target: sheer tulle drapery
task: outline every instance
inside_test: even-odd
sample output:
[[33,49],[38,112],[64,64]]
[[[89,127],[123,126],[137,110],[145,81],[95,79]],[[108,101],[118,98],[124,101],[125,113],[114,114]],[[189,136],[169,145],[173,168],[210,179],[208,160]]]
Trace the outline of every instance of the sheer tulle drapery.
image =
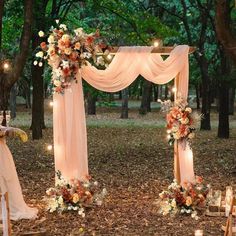
[[[64,95],[56,94],[54,96],[55,103],[53,120],[54,124],[54,140],[55,166],[56,170],[60,170],[65,178],[83,178],[88,174],[87,147],[87,138],[85,116],[83,96],[81,77],[94,87],[100,90],[108,92],[114,92],[122,90],[128,86],[140,75],[152,82],[158,84],[163,84],[167,83],[173,79],[178,78],[176,81],[177,90],[183,97],[187,98],[188,90],[188,58],[189,46],[183,45],[175,48],[164,61],[159,53],[151,53],[153,47],[121,47],[106,70],[99,70],[91,65],[84,66],[77,75],[77,83],[73,83],[70,89],[67,90]],[[181,181],[193,181],[194,179],[192,152],[189,148],[185,149],[179,146],[180,161]]]
[[[13,158],[10,151],[7,146],[5,138],[0,138],[0,190],[4,192],[8,191],[9,197],[10,213],[10,217],[12,220],[27,219],[32,219],[37,217],[37,213],[38,211],[37,209],[28,207],[25,202],[23,198],[21,187],[18,178]],[[0,208],[0,219],[1,217],[1,206]]]

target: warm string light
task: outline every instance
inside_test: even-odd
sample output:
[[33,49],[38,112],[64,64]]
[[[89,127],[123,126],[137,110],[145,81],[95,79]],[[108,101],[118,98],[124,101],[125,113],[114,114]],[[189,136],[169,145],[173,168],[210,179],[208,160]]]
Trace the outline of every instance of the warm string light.
[[177,92],[177,88],[175,87],[173,87],[172,90],[173,93],[176,93]]
[[157,48],[158,47],[162,47],[163,45],[163,43],[161,39],[154,39],[153,42],[153,46]]
[[53,107],[54,104],[53,101],[50,101],[49,104],[49,106]]
[[153,45],[155,46],[153,47],[158,47],[159,45],[159,41],[154,41]]
[[4,62],[3,67],[3,68],[7,70],[7,68],[8,70],[10,66],[8,62]]
[[52,151],[53,147],[50,143],[47,147],[48,152],[49,151]]

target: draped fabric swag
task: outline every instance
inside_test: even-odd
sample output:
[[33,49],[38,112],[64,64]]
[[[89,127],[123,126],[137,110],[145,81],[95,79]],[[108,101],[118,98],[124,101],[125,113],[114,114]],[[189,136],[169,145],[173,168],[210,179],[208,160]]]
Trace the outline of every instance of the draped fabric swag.
[[[140,74],[146,79],[156,84],[165,84],[175,78],[175,82],[177,90],[184,98],[187,98],[188,92],[189,69],[188,58],[189,47],[185,44],[174,48],[167,59],[163,60],[160,54],[156,53],[151,53],[153,47],[120,47],[109,66],[106,70],[99,70],[90,65],[83,67],[77,75],[77,83],[72,83],[71,88],[67,89],[64,95],[58,94],[54,94],[54,109],[53,114],[55,169],[61,171],[63,176],[68,179],[75,178],[84,179],[88,172],[87,149],[87,139],[83,92],[82,87],[82,78],[98,90],[109,92],[116,92],[128,87]],[[179,145],[175,152],[175,177],[179,173],[181,182],[188,181],[194,181],[193,159],[192,150],[187,146]]]

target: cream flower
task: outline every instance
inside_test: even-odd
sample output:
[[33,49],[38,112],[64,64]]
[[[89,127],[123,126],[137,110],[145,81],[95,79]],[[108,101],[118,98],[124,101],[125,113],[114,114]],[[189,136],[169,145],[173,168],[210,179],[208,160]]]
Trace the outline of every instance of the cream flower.
[[38,57],[42,58],[44,55],[43,51],[40,51],[36,53],[36,57]]
[[47,41],[49,42],[47,43],[51,43],[50,44],[55,42],[54,37],[55,36],[51,35],[49,36]]
[[43,31],[39,31],[38,33],[39,37],[44,37],[44,35],[45,35]]
[[41,62],[39,62],[38,66],[41,67],[43,66],[43,63]]
[[61,81],[59,80],[54,80],[54,85],[57,87],[61,86]]
[[186,112],[191,113],[192,111],[193,110],[189,107],[188,106],[185,110]]
[[68,34],[64,34],[62,37],[63,42],[64,41],[66,41],[70,40],[70,36]]
[[[65,31],[67,30],[67,26],[64,24],[60,24],[60,26],[59,27]],[[58,21],[58,23],[59,23],[59,22]]]
[[39,63],[35,60],[33,63],[35,66]]
[[83,29],[84,28],[78,28],[74,30],[74,31],[77,36],[82,36],[84,34]]

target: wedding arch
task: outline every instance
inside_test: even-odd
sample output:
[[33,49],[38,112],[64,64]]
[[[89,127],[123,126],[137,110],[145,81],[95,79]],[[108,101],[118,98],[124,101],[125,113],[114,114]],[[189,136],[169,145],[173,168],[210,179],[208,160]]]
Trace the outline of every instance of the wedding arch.
[[[194,50],[186,45],[180,45],[170,49],[149,47],[144,46],[126,47],[119,47],[109,66],[104,70],[100,70],[89,64],[80,68],[76,76],[77,80],[72,82],[69,88],[65,89],[64,94],[56,93],[53,96],[54,103],[53,110],[54,153],[55,157],[55,169],[61,171],[62,175],[67,179],[77,178],[83,180],[88,174],[88,163],[87,140],[86,124],[84,104],[84,99],[82,85],[82,78],[95,88],[107,92],[116,92],[128,87],[140,74],[146,79],[156,84],[165,84],[174,79],[174,81],[177,92],[181,94],[183,98],[187,99],[188,94],[189,72],[189,65],[188,54]],[[179,183],[186,181],[194,181],[193,155],[188,143],[184,147],[177,142],[174,146],[174,174]],[[169,55],[167,59],[163,60],[161,54]]]

